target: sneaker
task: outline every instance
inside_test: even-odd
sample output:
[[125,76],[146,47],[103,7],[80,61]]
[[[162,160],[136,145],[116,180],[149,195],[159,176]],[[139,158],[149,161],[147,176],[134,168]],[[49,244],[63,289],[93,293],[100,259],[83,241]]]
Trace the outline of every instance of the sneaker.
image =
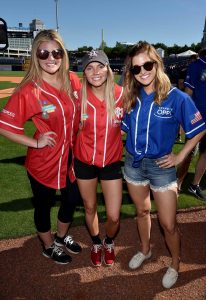
[[82,250],[81,246],[76,242],[73,239],[70,235],[68,235],[62,238],[58,237],[56,233],[55,236],[55,244],[58,246],[65,246],[67,250],[71,253],[76,254],[80,253]]
[[199,185],[195,185],[191,184],[190,185],[188,189],[189,192],[193,194],[198,198],[202,200],[206,200],[206,195],[204,194],[203,193]]
[[42,253],[45,257],[53,259],[56,263],[61,264],[67,264],[71,262],[72,260],[72,258],[63,251],[62,248],[59,247],[54,244],[49,248],[47,250],[44,246],[43,248],[43,252]]
[[92,248],[91,249],[91,261],[93,265],[98,267],[102,265],[102,244],[93,244]]
[[151,251],[152,250],[150,250],[147,255],[145,255],[141,252],[139,252],[135,255],[132,258],[129,263],[129,268],[131,269],[135,269],[140,267],[145,260],[150,258],[152,254]]
[[111,244],[109,244],[105,243],[105,239],[103,242],[104,252],[104,263],[108,266],[112,266],[114,263],[115,258],[114,249],[114,242]]
[[169,267],[167,270],[167,271],[163,277],[162,282],[162,284],[164,288],[168,288],[168,289],[172,287],[176,282],[178,278],[178,272],[173,268]]

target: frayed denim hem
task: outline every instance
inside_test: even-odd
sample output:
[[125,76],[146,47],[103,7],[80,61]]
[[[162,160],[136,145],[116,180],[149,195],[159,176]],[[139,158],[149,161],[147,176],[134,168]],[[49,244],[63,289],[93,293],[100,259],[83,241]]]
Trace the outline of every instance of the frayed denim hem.
[[124,178],[126,181],[127,182],[134,185],[138,186],[142,185],[143,186],[149,185],[149,180],[141,181],[134,181],[128,177],[124,174]]
[[177,189],[177,182],[175,181],[165,186],[161,187],[155,187],[151,185],[150,186],[151,189],[155,192],[165,192],[165,191]]

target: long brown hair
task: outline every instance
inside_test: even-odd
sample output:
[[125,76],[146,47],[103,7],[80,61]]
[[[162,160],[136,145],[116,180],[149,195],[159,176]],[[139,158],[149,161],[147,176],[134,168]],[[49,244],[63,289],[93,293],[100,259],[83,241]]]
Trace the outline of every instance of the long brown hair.
[[48,29],[50,30],[43,30],[38,33],[35,38],[33,42],[32,47],[30,63],[29,68],[24,78],[19,85],[16,90],[20,89],[21,87],[29,82],[34,81],[39,84],[41,85],[43,78],[42,80],[42,75],[41,68],[39,64],[38,59],[36,55],[38,49],[43,42],[45,42],[54,41],[58,43],[60,49],[62,49],[64,53],[62,60],[62,62],[58,72],[61,84],[61,90],[65,91],[67,93],[71,96],[72,96],[70,82],[68,73],[69,67],[69,60],[67,51],[65,47],[62,39],[58,33],[54,30]]
[[136,102],[136,98],[139,96],[142,86],[135,78],[131,71],[132,65],[132,59],[136,56],[141,53],[146,52],[150,59],[155,62],[156,71],[155,86],[155,92],[156,92],[154,100],[155,103],[159,104],[166,98],[171,86],[170,80],[164,71],[164,67],[163,62],[161,58],[154,47],[150,44],[146,42],[142,42],[133,46],[129,53],[126,64],[124,83],[124,94],[123,92],[124,106],[126,111],[130,111],[134,107]]

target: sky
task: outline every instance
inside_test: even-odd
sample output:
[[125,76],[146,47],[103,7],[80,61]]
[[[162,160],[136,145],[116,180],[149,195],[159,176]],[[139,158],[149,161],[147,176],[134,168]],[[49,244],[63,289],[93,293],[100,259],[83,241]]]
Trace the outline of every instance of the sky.
[[[172,46],[176,44],[180,46],[195,44],[201,42],[204,28],[206,13],[206,0],[112,0],[88,0],[78,0],[74,1],[68,0],[57,0],[58,22],[59,32],[63,39],[68,50],[75,50],[80,47],[85,46],[96,48],[100,47],[102,39],[102,31],[107,47],[115,47],[116,42],[125,42],[133,44],[141,40],[151,43],[163,43],[167,46]],[[6,21],[8,27],[14,27],[23,22],[23,27],[29,27],[29,23],[34,19],[40,19],[44,24],[46,29],[57,29],[56,14],[56,0],[1,0],[0,9],[0,17]]]

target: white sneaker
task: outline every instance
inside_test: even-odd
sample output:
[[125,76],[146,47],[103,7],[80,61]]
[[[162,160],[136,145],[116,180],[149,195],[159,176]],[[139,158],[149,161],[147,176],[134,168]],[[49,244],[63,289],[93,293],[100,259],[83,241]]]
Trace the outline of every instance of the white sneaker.
[[164,288],[171,288],[176,282],[178,278],[178,272],[173,268],[169,267],[166,272],[164,276],[163,275],[162,284]]
[[150,258],[152,254],[151,251],[152,250],[150,250],[147,255],[145,255],[141,252],[139,252],[133,256],[129,263],[129,268],[131,269],[135,269],[140,267],[145,260]]

